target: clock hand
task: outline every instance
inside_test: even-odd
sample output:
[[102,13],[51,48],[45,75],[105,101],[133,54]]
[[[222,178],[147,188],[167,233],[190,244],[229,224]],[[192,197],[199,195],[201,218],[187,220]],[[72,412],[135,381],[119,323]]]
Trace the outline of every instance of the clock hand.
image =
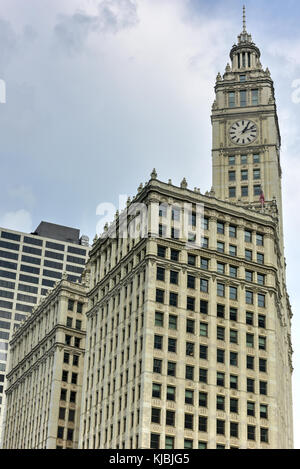
[[245,133],[247,131],[250,124],[250,123],[249,121],[246,127],[242,132],[243,133]]

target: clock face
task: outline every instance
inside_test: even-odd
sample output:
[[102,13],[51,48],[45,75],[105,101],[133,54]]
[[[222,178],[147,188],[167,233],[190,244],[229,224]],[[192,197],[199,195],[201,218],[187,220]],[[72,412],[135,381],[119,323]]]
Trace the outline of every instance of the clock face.
[[257,136],[257,127],[255,123],[249,120],[241,120],[236,122],[230,127],[229,134],[231,139],[233,143],[240,145],[246,145],[251,143],[256,140]]

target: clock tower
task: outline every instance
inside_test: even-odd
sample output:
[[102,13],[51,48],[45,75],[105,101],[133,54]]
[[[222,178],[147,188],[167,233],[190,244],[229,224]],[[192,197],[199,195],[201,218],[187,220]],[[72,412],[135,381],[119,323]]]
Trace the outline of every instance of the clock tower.
[[213,138],[212,148],[213,170],[213,188],[217,198],[244,205],[253,205],[260,209],[263,201],[267,204],[275,200],[279,214],[281,214],[281,195],[280,136],[273,83],[268,68],[264,70],[260,61],[260,51],[253,41],[251,36],[246,30],[245,7],[243,13],[243,31],[238,37],[238,43],[234,44],[230,52],[231,63],[227,65],[224,75],[218,74],[215,87],[216,98],[212,110],[212,120]]

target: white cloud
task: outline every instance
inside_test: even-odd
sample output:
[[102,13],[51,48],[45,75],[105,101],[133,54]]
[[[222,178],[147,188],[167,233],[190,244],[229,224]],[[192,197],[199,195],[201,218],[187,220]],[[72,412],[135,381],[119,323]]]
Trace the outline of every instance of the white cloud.
[[134,0],[103,0],[98,3],[95,13],[90,13],[85,9],[76,10],[73,14],[69,15],[64,14],[60,15],[60,19],[54,28],[56,36],[62,45],[70,52],[79,52],[87,41],[88,37],[91,33],[116,33],[124,29],[130,28],[134,26],[138,23],[137,8],[137,2]]
[[30,233],[32,230],[32,218],[30,213],[23,209],[21,209],[14,212],[8,212],[4,214],[4,215],[0,217],[0,226],[9,229],[17,231],[25,232]]

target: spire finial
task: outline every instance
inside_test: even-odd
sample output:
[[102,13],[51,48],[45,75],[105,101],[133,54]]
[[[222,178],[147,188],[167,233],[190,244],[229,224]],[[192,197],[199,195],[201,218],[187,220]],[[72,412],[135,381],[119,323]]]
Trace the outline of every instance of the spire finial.
[[246,33],[246,12],[245,5],[243,5],[243,32]]

